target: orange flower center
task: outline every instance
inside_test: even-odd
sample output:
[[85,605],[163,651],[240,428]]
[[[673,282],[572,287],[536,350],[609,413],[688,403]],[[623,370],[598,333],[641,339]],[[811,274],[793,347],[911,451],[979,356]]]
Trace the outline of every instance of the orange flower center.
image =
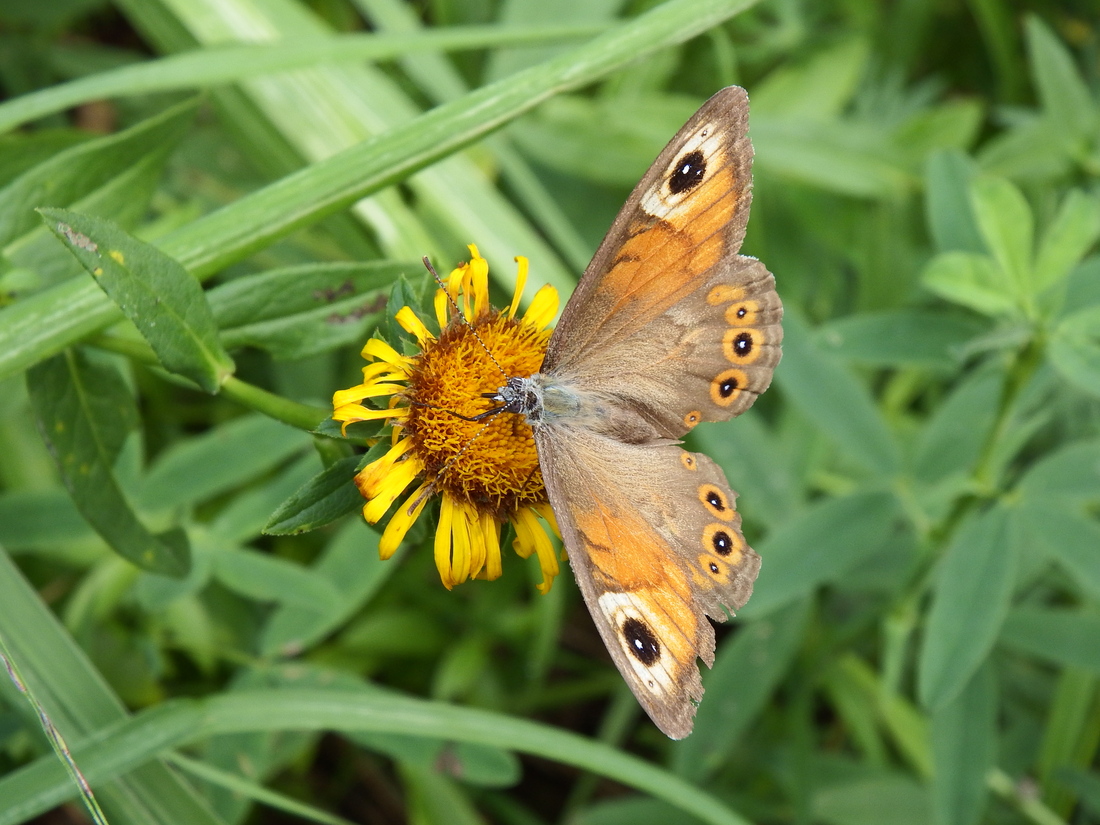
[[446,493],[502,520],[521,507],[547,502],[532,431],[522,416],[505,411],[476,422],[464,420],[453,413],[471,417],[492,409],[495,403],[481,395],[497,391],[510,376],[527,376],[539,371],[551,332],[509,318],[503,313],[485,313],[473,322],[452,321],[437,340],[426,344],[412,370],[405,395],[411,407],[404,425],[414,452],[424,463],[427,475]]

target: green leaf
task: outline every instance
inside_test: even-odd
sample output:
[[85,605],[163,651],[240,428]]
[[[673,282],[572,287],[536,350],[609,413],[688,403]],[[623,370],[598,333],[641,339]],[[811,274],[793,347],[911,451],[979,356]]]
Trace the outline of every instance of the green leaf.
[[932,784],[932,795],[937,821],[941,825],[974,825],[980,820],[986,797],[986,774],[994,766],[997,753],[997,722],[998,710],[996,677],[989,662],[977,670],[966,685],[955,697],[936,710],[931,717],[931,736],[935,767]]
[[720,769],[739,745],[746,728],[758,716],[789,667],[802,642],[809,611],[809,601],[803,601],[767,617],[747,624],[730,640],[719,646],[713,669],[703,675],[707,699],[698,707],[693,735],[674,745],[672,766],[676,773],[700,783]]
[[233,361],[221,346],[212,314],[200,285],[180,264],[153,246],[138,240],[108,221],[60,209],[41,209],[51,229],[139,330],[168,371],[187,377],[208,392],[215,394],[234,369]]
[[1100,199],[1075,189],[1069,192],[1050,226],[1042,238],[1037,255],[1034,270],[1033,292],[1037,292],[1063,282],[1100,237]]
[[259,414],[249,414],[227,421],[206,433],[177,443],[160,455],[140,484],[136,494],[143,507],[160,510],[193,505],[234,489],[264,475],[308,447],[311,439],[305,433]]
[[1025,501],[1033,501],[1043,505],[1057,506],[1067,501],[1079,504],[1084,504],[1100,497],[1100,440],[1088,439],[1067,444],[1045,456],[1034,464],[1020,480],[1019,489]]
[[898,501],[888,493],[864,492],[844,497],[830,498],[810,506],[769,533],[758,549],[764,561],[752,598],[738,615],[747,618],[762,616],[780,606],[808,595],[820,584],[843,579],[845,572],[877,553],[884,541],[894,541],[893,524],[899,513]]
[[[452,741],[474,743],[531,754],[597,773],[671,803],[683,811],[713,825],[747,825],[747,821],[707,791],[641,759],[607,745],[568,732],[482,710],[367,691],[295,690],[252,690],[220,695],[200,702],[175,700],[138,715],[131,722],[115,725],[87,745],[74,748],[74,755],[91,784],[107,781],[148,762],[166,750],[183,747],[210,737],[249,731],[331,730],[390,733],[434,739],[444,730]],[[64,772],[50,756],[0,778],[0,795],[7,807],[0,809],[0,825],[15,825],[62,802],[75,793]]]
[[1027,653],[1041,660],[1065,667],[1079,668],[1100,675],[1100,646],[1095,641],[1100,638],[1100,616],[1090,612],[1029,607],[1012,610],[1005,623],[1000,639],[1002,644],[1015,650]]
[[403,273],[422,272],[422,265],[384,262],[319,264],[284,268],[238,278],[208,291],[207,297],[224,346],[230,348],[248,346],[266,349],[279,359],[302,358],[349,344],[362,344],[377,323],[378,315],[385,307],[385,299],[379,291],[387,288]]
[[918,697],[926,708],[937,711],[956,697],[982,663],[992,648],[1010,606],[1019,552],[1019,531],[1014,528],[1009,511],[1002,507],[994,508],[965,522],[944,555],[937,575],[918,665]]
[[378,548],[379,534],[357,519],[346,522],[329,542],[312,569],[315,575],[322,577],[340,592],[340,598],[307,610],[287,605],[275,611],[262,631],[259,644],[262,656],[289,655],[308,648],[341,625],[374,596],[399,566],[396,558],[384,561],[379,558]]
[[901,309],[890,311],[858,314],[831,321],[818,328],[816,337],[823,351],[848,359],[881,366],[898,366],[917,365],[946,372],[956,369],[963,356],[964,347],[973,339],[989,329],[985,323],[960,313],[952,314],[941,311]]
[[14,490],[0,495],[0,545],[12,552],[28,550],[42,550],[62,544],[94,538],[94,534],[75,507],[72,498],[59,488],[38,491],[26,490]]
[[928,263],[920,278],[926,288],[947,300],[970,308],[985,315],[996,316],[1012,314],[1018,307],[1014,286],[1009,280],[1007,273],[997,265],[988,255],[965,252],[948,252],[936,256]]
[[27,381],[41,433],[54,458],[64,482],[81,514],[117,553],[142,569],[170,576],[184,576],[189,568],[189,553],[186,547],[155,537],[144,527],[130,508],[114,476],[112,466],[126,432],[133,427],[135,413],[129,392],[115,368],[95,364],[76,352],[69,352],[44,362],[28,372]]
[[893,436],[863,383],[841,364],[821,351],[804,322],[795,312],[788,310],[784,317],[783,359],[774,377],[785,394],[805,416],[852,458],[879,475],[888,476],[897,470],[900,460]]
[[958,385],[932,412],[918,435],[913,460],[913,474],[923,482],[934,483],[954,474],[967,475],[977,462],[996,416],[1005,376],[998,369],[983,369],[975,372]]
[[[0,634],[34,695],[53,724],[71,748],[128,719],[126,709],[79,646],[7,556],[0,549]],[[96,794],[112,822],[144,822],[153,825],[220,825],[198,793],[162,763],[153,761],[108,783],[92,783]],[[24,822],[44,810],[23,787],[8,774],[0,783],[23,788],[12,795],[1,793],[0,820],[12,823]],[[51,753],[40,763],[58,771],[58,789],[63,796],[76,797],[76,789]],[[19,708],[26,708],[28,723],[38,725],[40,721],[29,713],[30,708],[20,701]],[[77,766],[84,770],[84,760],[76,758]]]
[[884,812],[888,812],[890,825],[929,825],[932,813],[928,790],[910,777],[899,775],[884,775],[851,781],[844,781],[822,787],[815,792],[813,799],[813,810],[815,818],[829,825],[884,825]]
[[190,101],[173,107],[126,130],[79,144],[64,150],[27,171],[0,190],[0,247],[6,246],[15,239],[38,226],[40,221],[34,210],[45,206],[66,207],[109,183],[147,154],[166,156],[189,127],[197,107],[197,101]]
[[364,500],[352,480],[360,460],[360,456],[349,456],[334,463],[308,482],[281,505],[271,516],[262,532],[272,535],[290,535],[309,531],[340,518],[361,508]]
[[1022,503],[1021,511],[1030,534],[1037,547],[1042,548],[1066,570],[1080,587],[1094,598],[1100,600],[1100,561],[1097,550],[1100,546],[1100,522],[1065,506],[1057,507],[1045,502],[1032,502],[1025,499]]
[[1046,116],[1051,120],[1054,131],[1062,141],[1087,141],[1095,139],[1097,126],[1100,119],[1096,102],[1077,68],[1069,51],[1037,16],[1029,15],[1025,24],[1028,55],[1034,81]]
[[242,548],[220,547],[212,554],[213,576],[228,588],[257,601],[271,601],[317,612],[325,612],[328,606],[340,600],[341,594],[329,581],[308,569],[285,559]]
[[974,163],[963,153],[958,151],[945,151],[932,154],[926,163],[925,176],[926,199],[925,203],[926,219],[937,250],[941,252],[965,252],[979,254],[987,252],[970,201],[970,182],[975,173]]
[[1030,207],[1020,190],[1005,178],[981,177],[971,183],[971,201],[976,220],[987,249],[993,257],[1004,276],[1002,289],[1009,286],[1011,297],[1017,298],[1023,294],[1030,279],[1032,262],[1034,225]]
[[[751,3],[747,0],[732,3],[715,0],[671,0],[552,60],[482,88],[356,144],[335,155],[292,174],[170,234],[158,246],[201,279],[295,231],[383,189],[470,144],[564,90],[582,87],[644,56],[689,39],[734,16]],[[0,378],[19,371],[118,318],[117,310],[90,284],[64,284],[0,310]]]
[[1064,379],[1081,391],[1100,398],[1100,306],[1091,306],[1074,313],[1063,319],[1054,330],[1050,338],[1049,351],[1051,363]]

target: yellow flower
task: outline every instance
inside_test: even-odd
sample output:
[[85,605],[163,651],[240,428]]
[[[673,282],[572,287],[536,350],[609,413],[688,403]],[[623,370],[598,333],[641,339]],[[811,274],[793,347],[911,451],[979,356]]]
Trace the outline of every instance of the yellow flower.
[[[443,583],[448,589],[470,578],[495,579],[501,575],[500,535],[503,524],[510,523],[515,531],[514,550],[524,558],[536,553],[544,578],[538,589],[546,593],[560,569],[546,526],[557,532],[539,468],[532,431],[522,416],[504,412],[475,421],[468,420],[498,406],[482,394],[496,392],[510,376],[535,374],[542,364],[559,300],[555,289],[544,285],[521,318],[516,316],[527,274],[527,260],[519,256],[517,282],[510,307],[497,311],[489,306],[488,264],[470,244],[471,261],[456,268],[446,280],[447,293],[437,290],[434,310],[441,333],[435,336],[410,307],[403,307],[395,316],[400,326],[416,338],[420,354],[405,357],[381,339],[371,338],[361,352],[368,363],[360,385],[333,394],[334,417],[345,428],[353,422],[386,419],[392,426],[389,451],[356,474],[355,483],[366,500],[362,515],[370,524],[378,523],[400,498],[380,539],[381,558],[390,558],[432,498],[440,497],[439,521],[434,540],[435,560]],[[364,399],[389,399],[380,407],[364,405]],[[453,310],[452,301],[462,309],[461,317]]]

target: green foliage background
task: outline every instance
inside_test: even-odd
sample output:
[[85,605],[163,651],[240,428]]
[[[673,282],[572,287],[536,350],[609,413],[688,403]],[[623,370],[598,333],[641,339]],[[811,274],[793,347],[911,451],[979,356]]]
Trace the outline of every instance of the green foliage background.
[[[0,685],[0,823],[24,822],[64,802],[80,817],[78,766],[110,823],[361,822],[532,823],[1100,823],[1100,17],[1093,2],[861,1],[434,0],[413,7],[394,0],[65,0],[8,0],[0,12],[0,430],[0,650],[13,676]],[[651,727],[606,657],[567,574],[542,598],[533,564],[507,557],[501,581],[440,588],[422,528],[399,559],[382,564],[346,480],[359,458],[325,418],[331,392],[357,382],[359,344],[386,319],[387,295],[428,291],[417,259],[428,253],[445,269],[478,242],[505,294],[514,254],[531,257],[533,280],[568,292],[631,185],[702,99],[731,82],[750,90],[756,200],[744,249],[774,271],[786,308],[784,356],[771,391],[743,418],[697,430],[692,442],[724,465],[764,566],[752,601],[720,638],[693,736],[672,744]]]

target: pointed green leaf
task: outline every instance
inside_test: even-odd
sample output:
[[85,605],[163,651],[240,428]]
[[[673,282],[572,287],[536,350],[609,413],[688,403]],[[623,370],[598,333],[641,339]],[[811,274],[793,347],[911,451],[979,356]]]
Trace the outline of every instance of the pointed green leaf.
[[936,407],[918,435],[913,461],[913,472],[920,481],[934,483],[954,474],[967,474],[977,461],[989,431],[996,419],[997,405],[1006,378],[997,368],[977,371],[962,382]]
[[40,220],[34,211],[41,207],[66,207],[95,190],[101,188],[133,166],[142,157],[148,154],[165,154],[173,147],[189,126],[198,105],[195,100],[172,107],[126,130],[70,147],[23,173],[0,191],[0,248],[39,225]]
[[1072,56],[1066,47],[1036,15],[1029,15],[1026,24],[1028,55],[1033,77],[1044,111],[1051,120],[1056,134],[1063,139],[1094,140],[1100,119],[1100,110],[1081,74],[1074,64]]
[[988,329],[987,324],[979,319],[957,312],[901,309],[847,316],[827,323],[818,329],[816,336],[823,350],[843,358],[870,364],[887,366],[918,365],[946,372],[955,368],[962,359],[965,345]]
[[865,386],[842,364],[822,351],[799,315],[789,309],[784,316],[783,360],[774,377],[784,394],[828,437],[834,440],[849,456],[880,475],[889,475],[896,471],[900,460],[897,447],[892,434]]
[[65,210],[42,208],[41,213],[55,234],[141,332],[167,370],[190,379],[208,392],[215,393],[234,369],[233,361],[221,346],[212,314],[200,285],[180,264],[153,246],[138,240],[108,221]]
[[1009,287],[1013,298],[1022,295],[1031,273],[1034,226],[1031,210],[1021,191],[1005,178],[977,178],[971,185],[971,200],[976,220],[986,246],[1007,280],[1003,285]]
[[[132,400],[118,373],[113,368],[95,364],[76,352],[70,351],[43,362],[28,372],[28,386],[41,433],[54,458],[64,482],[81,514],[117,553],[142,569],[170,576],[185,576],[189,566],[189,550],[175,539],[166,541],[152,535],[140,522],[123,495],[114,476],[113,465],[126,421],[133,422]],[[125,401],[132,409],[127,413]]]
[[997,718],[998,710],[996,677],[989,662],[977,670],[957,696],[936,710],[931,717],[931,737],[935,768],[932,784],[932,795],[937,825],[975,825],[981,817],[986,797],[986,774],[994,765],[997,752]]
[[220,547],[212,555],[213,575],[228,588],[255,600],[276,602],[318,612],[324,611],[333,603],[340,600],[340,593],[328,580],[299,565],[285,559],[242,548]]
[[263,532],[270,535],[291,535],[315,529],[360,509],[363,504],[363,498],[353,481],[360,457],[356,455],[339,460],[321,472],[284,502],[271,516]]
[[995,264],[988,255],[963,252],[947,252],[932,259],[922,273],[921,279],[925,287],[945,299],[990,316],[1008,315],[1016,310],[1018,303],[1014,296],[1014,287],[1009,281],[1006,272]]
[[1055,329],[1051,336],[1049,352],[1051,362],[1061,376],[1067,381],[1085,393],[1100,397],[1100,306],[1092,306],[1069,315]]
[[1006,646],[1060,666],[1080,668],[1094,674],[1100,674],[1100,624],[1100,617],[1092,612],[1027,607],[1014,610],[1005,622],[1000,641]]
[[1035,261],[1033,291],[1038,292],[1063,281],[1100,237],[1100,199],[1076,189],[1070,191],[1051,225],[1042,238]]
[[403,273],[423,272],[423,264],[372,262],[323,264],[289,267],[237,278],[209,291],[207,296],[225,348],[249,346],[268,350],[277,359],[301,358],[341,346],[363,343],[378,321],[378,317],[386,305],[385,291]]
[[975,172],[974,163],[961,151],[943,151],[929,156],[925,171],[926,207],[926,219],[937,250],[941,252],[968,252],[978,254],[986,251],[970,201],[969,184]]
[[772,531],[757,549],[766,560],[754,589],[753,597],[739,613],[743,618],[761,616],[780,606],[807,595],[820,584],[842,579],[845,573],[878,551],[885,541],[894,539],[893,524],[899,514],[898,502],[892,495],[879,492],[865,492],[843,497],[825,499],[810,506]]
[[1019,553],[1018,530],[1014,528],[1009,511],[1002,507],[994,508],[962,525],[940,564],[919,658],[918,693],[921,702],[926,708],[937,710],[956,698],[991,650],[1010,606]]

